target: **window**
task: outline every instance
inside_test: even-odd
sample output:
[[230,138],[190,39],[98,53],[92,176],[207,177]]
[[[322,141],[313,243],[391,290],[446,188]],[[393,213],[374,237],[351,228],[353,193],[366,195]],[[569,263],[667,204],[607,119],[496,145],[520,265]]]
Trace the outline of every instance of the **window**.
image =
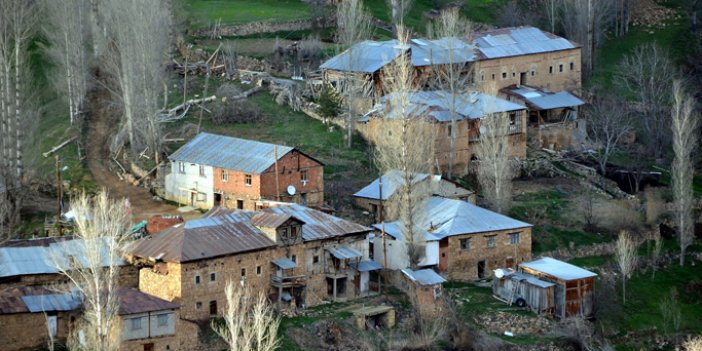
[[200,284],[201,280],[201,277],[198,275],[196,275],[195,278],[195,284]]
[[168,314],[162,314],[157,316],[157,325],[160,327],[164,327],[168,325],[169,318]]
[[559,64],[559,72],[563,72],[563,64]]
[[196,309],[201,309],[202,307],[202,303],[200,302],[196,302]]
[[570,62],[570,69],[571,71],[574,70],[574,63],[572,62]]
[[533,69],[531,72],[531,76],[535,76],[535,72]]
[[301,170],[300,173],[300,178],[303,183],[308,181],[308,175],[307,170]]
[[549,66],[549,74],[552,74],[553,72],[553,66]]
[[228,180],[228,171],[226,170],[221,170],[221,179],[223,182],[227,182]]
[[488,248],[492,248],[496,247],[496,235],[491,235],[493,236],[487,236],[487,246]]
[[512,75],[512,77],[516,77],[516,72],[513,72]]
[[216,281],[216,273],[210,273],[210,281],[212,282]]
[[447,127],[447,133],[449,137],[452,135],[452,127],[453,126],[449,125]]
[[484,75],[485,74],[481,73],[480,78],[481,81],[484,81]]
[[132,318],[131,321],[131,330],[134,331],[142,329],[142,318]]
[[241,275],[242,279],[244,277],[246,277],[246,268],[241,268]]
[[202,192],[198,192],[200,193],[197,193],[197,201],[200,202],[206,202],[207,200],[207,194]]
[[469,238],[463,238],[465,239],[460,239],[460,246],[462,250],[470,250],[471,248],[471,239]]
[[185,174],[183,173],[185,173],[185,164],[182,162],[178,162],[179,173]]
[[256,267],[256,273],[259,277],[262,273],[262,268],[260,265]]
[[509,115],[510,121],[510,125],[515,125],[516,123],[517,113],[515,112],[511,112]]
[[203,165],[199,165],[199,175],[202,177],[206,177],[205,172],[205,166]]
[[217,313],[217,301],[215,300],[211,301],[210,301],[209,305],[209,309],[210,315],[216,315]]
[[515,245],[519,244],[520,242],[520,233],[511,233],[509,234],[510,238],[510,244]]
[[246,174],[245,177],[245,185],[250,186],[252,185],[252,175],[248,174]]
[[506,72],[502,72],[502,79],[506,79],[507,77],[507,73]]
[[237,200],[236,201],[236,208],[241,210],[244,209],[244,201],[239,199]]
[[495,74],[492,74],[492,80],[495,80]]
[[296,255],[292,255],[291,257],[291,261],[295,262],[296,263],[297,263],[297,259]]
[[319,262],[319,257],[320,256],[316,255],[314,256],[313,257],[313,264],[315,264]]

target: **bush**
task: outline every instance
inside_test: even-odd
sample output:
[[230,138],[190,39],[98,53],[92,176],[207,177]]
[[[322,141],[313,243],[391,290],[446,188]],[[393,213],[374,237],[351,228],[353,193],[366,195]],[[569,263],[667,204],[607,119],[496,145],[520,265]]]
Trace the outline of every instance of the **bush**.
[[233,84],[229,83],[225,83],[218,88],[216,92],[216,96],[221,97],[226,97],[227,99],[228,100],[233,98],[241,94],[242,93],[241,89],[237,86]]
[[318,101],[319,107],[317,111],[322,117],[329,118],[333,118],[337,116],[341,111],[341,100],[334,88],[328,85],[326,85],[324,89],[321,91],[319,100]]
[[237,100],[235,101],[228,101],[218,106],[213,112],[212,117],[212,121],[217,124],[236,123],[246,123],[263,122],[266,120],[266,116],[261,111],[258,106],[248,100]]

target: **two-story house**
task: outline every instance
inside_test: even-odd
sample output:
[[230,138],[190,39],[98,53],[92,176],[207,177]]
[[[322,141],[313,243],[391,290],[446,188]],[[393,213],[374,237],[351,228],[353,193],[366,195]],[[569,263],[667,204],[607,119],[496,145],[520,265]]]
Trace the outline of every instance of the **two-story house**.
[[295,148],[286,146],[206,133],[199,134],[170,156],[171,168],[165,179],[165,195],[169,200],[199,208],[207,209],[218,206],[236,209],[254,210],[258,200],[272,200],[299,203],[305,205],[322,207],[324,202],[323,164]]
[[[424,214],[418,219],[422,222],[416,226],[423,229],[425,253],[418,266],[435,268],[449,280],[467,281],[485,278],[491,275],[492,269],[506,267],[515,268],[517,264],[531,259],[531,229],[532,225],[460,200],[432,197],[425,202]],[[384,252],[387,252],[387,267],[394,270],[403,269],[410,266],[406,248],[407,243],[402,232],[401,220],[387,223],[373,225],[376,230],[373,246],[375,261],[382,264],[384,260]]]
[[271,301],[277,301],[282,305],[312,306],[324,301],[343,300],[365,295],[374,287],[370,272],[381,268],[369,259],[368,236],[372,229],[298,204],[280,204],[256,211],[234,210],[219,208],[211,210],[203,218],[187,221],[147,238],[136,241],[126,250],[129,261],[140,267],[140,290],[167,300],[180,303],[183,318],[202,320],[220,314],[225,305],[224,288],[228,280],[233,280],[256,291],[266,291]]

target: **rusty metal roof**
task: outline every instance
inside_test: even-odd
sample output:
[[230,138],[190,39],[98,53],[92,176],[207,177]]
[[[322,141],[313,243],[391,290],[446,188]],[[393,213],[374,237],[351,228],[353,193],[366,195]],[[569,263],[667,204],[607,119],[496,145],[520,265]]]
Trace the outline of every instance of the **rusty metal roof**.
[[159,259],[170,262],[186,262],[269,248],[278,245],[252,223],[252,218],[260,213],[277,216],[269,218],[294,218],[303,222],[302,235],[304,242],[372,231],[370,228],[296,204],[287,204],[254,212],[229,209],[220,209],[206,213],[203,218],[188,221],[165,230],[153,236],[141,239],[128,246],[126,252],[138,257]]
[[303,224],[305,223],[289,214],[281,214],[266,212],[259,212],[254,215],[251,219],[251,223],[257,227],[276,228],[283,224],[291,218]]
[[119,308],[119,315],[125,315],[176,309],[180,308],[180,305],[142,292],[132,288],[118,288]]
[[287,146],[271,144],[257,141],[224,136],[202,132],[196,136],[170,156],[169,160],[180,161],[256,174],[260,174],[293,149]]
[[56,291],[43,286],[23,286],[5,289],[0,294],[0,314],[26,313],[43,312],[70,311],[80,307],[82,299],[76,290],[69,290],[61,291],[57,286]]

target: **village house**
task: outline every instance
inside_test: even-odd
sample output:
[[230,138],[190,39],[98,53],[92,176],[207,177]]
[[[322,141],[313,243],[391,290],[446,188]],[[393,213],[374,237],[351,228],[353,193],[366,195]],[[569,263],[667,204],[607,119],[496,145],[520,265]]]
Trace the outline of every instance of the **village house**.
[[[423,118],[428,121],[427,128],[433,128],[428,134],[434,136],[435,164],[441,168],[437,172],[448,170],[449,157],[451,149],[451,136],[456,132],[454,170],[459,174],[466,174],[469,162],[477,158],[475,145],[481,141],[481,119],[491,118],[496,114],[507,114],[509,118],[509,125],[506,129],[507,137],[507,146],[510,157],[522,159],[526,158],[527,131],[526,122],[526,110],[525,106],[487,94],[477,92],[463,93],[455,96],[456,130],[452,128],[452,114],[450,109],[451,93],[444,91],[417,91],[409,95],[409,105],[406,109],[411,112],[413,118]],[[372,143],[376,143],[393,132],[392,124],[386,122],[397,117],[391,109],[389,102],[392,96],[385,97],[367,114],[360,119],[359,129]]]
[[413,302],[413,305],[417,307],[421,316],[425,318],[437,317],[444,307],[441,301],[443,294],[443,283],[448,281],[431,269],[414,270],[406,268],[401,270],[403,277],[400,284],[400,288],[405,291]]
[[218,206],[236,209],[255,210],[257,202],[264,199],[297,203],[320,208],[324,205],[324,197],[323,164],[295,148],[256,141],[205,133],[199,134],[170,156],[171,166],[170,173],[165,176],[165,195],[167,199],[198,208],[207,209]]
[[[373,215],[375,220],[380,220],[380,210],[383,209],[383,219],[392,219],[388,217],[387,204],[391,203],[396,191],[400,188],[403,182],[400,172],[396,170],[391,170],[357,192],[353,195],[355,205],[368,211]],[[456,182],[448,179],[440,175],[420,174],[416,174],[414,182],[422,185],[428,187],[428,192],[435,196],[466,201],[475,203],[475,192],[467,189]]]
[[140,291],[181,304],[181,317],[191,320],[202,320],[221,314],[225,307],[224,286],[231,280],[254,291],[264,291],[272,301],[276,301],[284,308],[311,306],[327,301],[343,301],[377,291],[377,277],[371,277],[371,273],[382,267],[369,260],[368,236],[371,229],[298,204],[280,204],[257,211],[233,210],[221,208],[213,209],[200,219],[191,220],[135,242],[126,250],[129,261],[140,267]]
[[[426,201],[424,210],[417,227],[423,229],[425,252],[417,266],[426,268],[433,267],[447,279],[453,281],[469,281],[488,278],[494,268],[507,267],[516,268],[517,264],[531,259],[531,225],[460,200],[448,199],[434,196]],[[403,269],[410,266],[406,248],[407,242],[402,232],[402,222],[397,221],[372,225],[376,230],[372,247],[374,260],[382,264],[384,260],[384,252],[387,252],[387,267],[394,270]]]
[[[11,351],[29,350],[45,347],[51,338],[58,344],[65,344],[69,336],[75,333],[76,321],[80,318],[82,299],[78,290],[67,288],[68,285],[30,286],[8,288],[0,291],[0,323],[3,327],[0,333],[0,342],[4,350]],[[178,305],[143,293],[133,288],[120,288],[116,291],[118,295],[121,336],[120,351],[140,351],[144,350],[163,351],[192,350],[197,344],[197,324],[180,320],[178,316]]]

